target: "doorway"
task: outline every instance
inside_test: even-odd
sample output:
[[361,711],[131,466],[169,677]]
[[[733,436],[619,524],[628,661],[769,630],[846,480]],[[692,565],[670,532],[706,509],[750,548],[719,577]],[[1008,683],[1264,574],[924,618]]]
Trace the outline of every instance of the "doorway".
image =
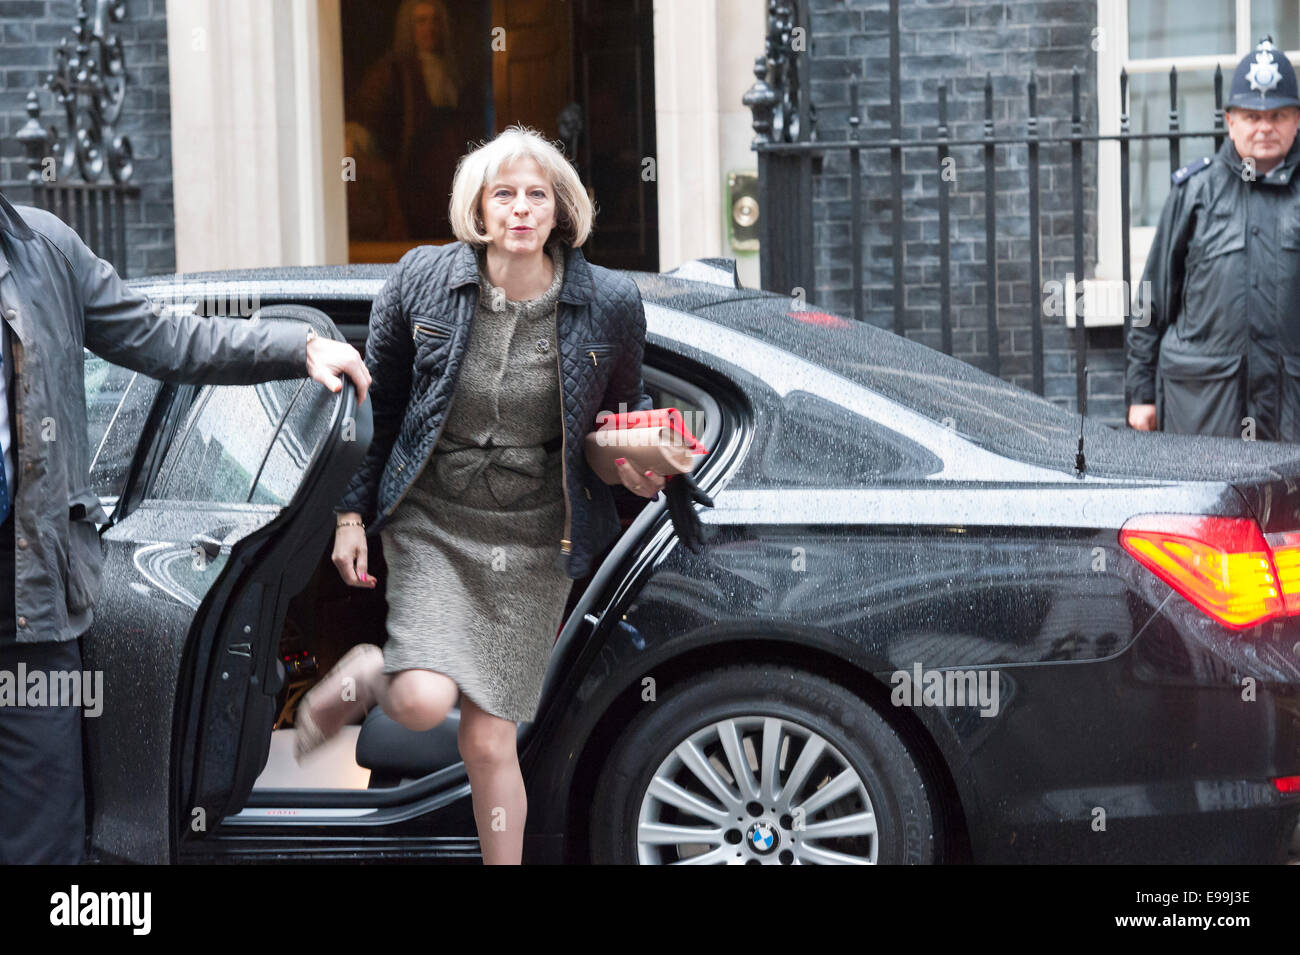
[[650,0],[341,0],[345,137],[345,155],[353,161],[344,171],[348,209],[350,262],[396,262],[410,247],[454,241],[446,213],[454,171],[459,157],[515,122],[530,126],[564,147],[597,207],[594,231],[583,249],[587,260],[611,268],[658,271],[657,188],[654,178],[655,134],[653,20]]

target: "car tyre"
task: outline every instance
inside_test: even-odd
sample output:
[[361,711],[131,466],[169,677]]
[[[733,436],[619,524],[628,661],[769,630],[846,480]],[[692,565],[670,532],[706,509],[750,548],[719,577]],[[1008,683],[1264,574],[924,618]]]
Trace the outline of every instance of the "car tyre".
[[[782,665],[746,665],[710,671],[670,687],[633,719],[613,747],[597,782],[589,818],[591,859],[598,864],[703,862],[719,864],[930,863],[936,858],[936,813],[930,802],[930,787],[915,758],[890,724],[858,696],[825,678]],[[786,789],[806,747],[811,768],[792,797],[780,792],[781,799],[748,799],[731,767],[734,754],[743,753],[754,783],[763,787],[762,751],[769,745],[786,756],[776,759],[775,791]],[[651,842],[656,832],[677,833],[675,825],[710,834],[699,842],[660,846]],[[829,826],[870,826],[865,810],[870,812],[876,833],[820,838]],[[844,794],[811,812],[804,810],[800,829],[790,810],[824,801],[829,793],[813,794],[831,784]],[[710,819],[681,810],[682,803],[709,807]],[[719,796],[719,783],[725,783],[730,802]]]

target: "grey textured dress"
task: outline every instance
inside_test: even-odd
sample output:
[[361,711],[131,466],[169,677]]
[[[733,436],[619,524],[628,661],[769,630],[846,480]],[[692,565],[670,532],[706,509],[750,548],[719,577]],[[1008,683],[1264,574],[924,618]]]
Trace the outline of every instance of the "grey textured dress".
[[555,269],[551,285],[540,298],[524,301],[496,300],[485,272],[484,252],[479,252],[480,298],[444,427],[433,452],[381,534],[387,566],[388,640],[383,648],[386,673],[425,668],[448,675],[473,702],[496,717],[530,722],[536,714],[546,669],[573,581],[565,573],[559,546],[565,518],[561,449],[547,451],[542,445],[563,433],[556,351],[555,307],[563,280],[564,254],[554,243],[546,248]]

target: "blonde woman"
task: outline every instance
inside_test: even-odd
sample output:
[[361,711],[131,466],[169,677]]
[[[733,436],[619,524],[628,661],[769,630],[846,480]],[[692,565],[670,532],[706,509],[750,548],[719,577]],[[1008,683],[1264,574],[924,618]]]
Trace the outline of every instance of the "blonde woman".
[[[593,212],[584,184],[558,149],[534,131],[514,126],[459,160],[449,211],[458,242],[412,249],[383,288],[372,309],[365,361],[373,376],[374,437],[367,455],[339,505],[333,561],[349,586],[376,587],[367,567],[367,533],[380,532],[387,566],[388,643],[354,647],[304,700],[297,719],[299,754],[307,753],[374,704],[413,731],[433,728],[460,701],[459,749],[468,773],[484,862],[520,863],[527,800],[516,751],[517,721],[535,718],[549,657],[573,582],[620,532],[611,491],[584,462],[583,439],[599,412],[650,408],[641,375],[646,321],[638,291],[629,279],[586,262],[579,249],[591,231]],[[665,477],[621,462],[620,479],[635,494],[651,499],[664,485]]]

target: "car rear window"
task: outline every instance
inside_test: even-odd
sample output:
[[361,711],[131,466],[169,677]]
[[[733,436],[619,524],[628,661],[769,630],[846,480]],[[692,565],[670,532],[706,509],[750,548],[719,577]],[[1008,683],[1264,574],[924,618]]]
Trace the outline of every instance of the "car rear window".
[[[732,298],[720,301],[706,299],[692,307],[693,314],[748,334],[807,359],[950,428],[981,447],[1024,462],[1073,473],[1081,420],[1077,414],[1025,389],[988,374],[970,364],[877,327],[807,307],[798,311],[789,297],[750,294],[738,299],[732,289]],[[1300,444],[1147,433],[1113,428],[1091,418],[1084,427],[1087,473],[1104,476],[1191,480],[1230,480],[1300,473]]]

